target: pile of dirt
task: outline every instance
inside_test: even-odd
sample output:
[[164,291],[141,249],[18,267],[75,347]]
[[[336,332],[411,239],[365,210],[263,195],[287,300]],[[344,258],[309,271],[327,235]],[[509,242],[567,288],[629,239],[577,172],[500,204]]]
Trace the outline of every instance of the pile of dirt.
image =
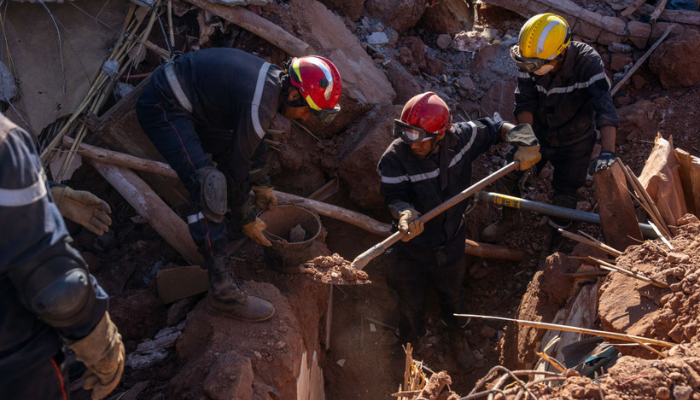
[[[604,283],[600,291],[599,312],[602,329],[658,339],[678,343],[693,343],[697,341],[700,291],[698,276],[700,272],[700,226],[696,217],[691,215],[680,221],[677,235],[670,242],[672,249],[660,240],[648,241],[638,246],[631,246],[617,261],[618,266],[639,273],[669,286],[668,289],[656,287],[642,281],[620,274],[611,274]],[[646,356],[650,355],[647,350],[636,348],[621,348],[622,353]]]
[[[635,399],[686,400],[699,398],[700,393],[697,389],[700,385],[700,344],[694,343],[690,345],[681,345],[671,348],[667,357],[661,360],[646,360],[629,356],[622,357],[608,372],[597,381],[584,377],[579,376],[575,371],[567,371],[569,377],[562,377],[563,381],[561,385],[546,386],[542,384],[531,384],[531,392],[538,398],[546,398],[550,400],[567,399],[581,399],[612,400]],[[516,396],[508,396],[509,400]]]
[[349,284],[366,284],[371,282],[367,273],[361,270],[358,270],[353,267],[351,262],[344,259],[336,253],[329,256],[321,256],[317,257],[310,263],[305,263],[302,268],[302,272],[311,275],[313,279],[328,284],[344,285]]

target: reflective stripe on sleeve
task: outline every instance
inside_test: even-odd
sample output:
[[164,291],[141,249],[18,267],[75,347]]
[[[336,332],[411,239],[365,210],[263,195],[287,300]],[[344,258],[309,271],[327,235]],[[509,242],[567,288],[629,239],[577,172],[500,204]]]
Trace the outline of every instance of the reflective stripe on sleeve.
[[30,186],[20,189],[4,189],[0,188],[0,206],[9,207],[17,207],[30,205],[42,199],[47,195],[46,182],[43,170],[38,175],[38,180]]
[[251,117],[254,129],[259,138],[262,139],[266,133],[263,129],[260,122],[259,109],[261,98],[264,90],[265,80],[270,64],[265,62],[260,69],[252,102],[251,109]]

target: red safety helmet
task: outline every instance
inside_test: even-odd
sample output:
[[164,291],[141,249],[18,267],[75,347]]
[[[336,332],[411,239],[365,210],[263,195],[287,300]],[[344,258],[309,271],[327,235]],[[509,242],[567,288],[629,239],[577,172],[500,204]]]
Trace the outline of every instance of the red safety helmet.
[[395,120],[394,133],[394,137],[401,137],[404,142],[411,143],[415,143],[434,138],[450,129],[452,124],[452,119],[450,110],[446,103],[433,92],[427,92],[415,96],[408,101],[403,108],[401,115],[400,120]]
[[290,75],[291,84],[299,90],[306,103],[311,109],[314,114],[326,125],[330,123],[335,116],[340,110],[339,102],[342,88],[340,75],[337,69],[332,62],[325,58],[318,56],[304,56],[302,57],[294,58],[289,62],[287,70]]

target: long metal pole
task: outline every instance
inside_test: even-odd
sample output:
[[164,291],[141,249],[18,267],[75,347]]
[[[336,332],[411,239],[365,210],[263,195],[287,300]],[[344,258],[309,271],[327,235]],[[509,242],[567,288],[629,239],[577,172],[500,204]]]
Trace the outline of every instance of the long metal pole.
[[[497,193],[487,192],[482,191],[478,193],[478,200],[483,201],[500,206],[535,212],[549,216],[570,219],[588,223],[601,224],[600,218],[598,214],[591,213],[559,206],[537,202],[529,200]],[[649,224],[639,223],[640,229],[645,236],[652,238],[658,238],[657,234]]]

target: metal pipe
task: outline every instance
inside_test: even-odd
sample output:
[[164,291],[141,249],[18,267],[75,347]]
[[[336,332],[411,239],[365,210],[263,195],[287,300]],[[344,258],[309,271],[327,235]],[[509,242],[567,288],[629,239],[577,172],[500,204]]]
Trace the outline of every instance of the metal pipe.
[[[478,199],[487,203],[492,203],[498,206],[503,206],[528,211],[534,212],[550,216],[569,219],[596,224],[601,224],[600,218],[598,214],[591,213],[559,206],[537,202],[516,197],[490,192],[482,191],[478,193]],[[639,223],[641,231],[644,235],[650,238],[658,238],[657,234],[649,224]]]

